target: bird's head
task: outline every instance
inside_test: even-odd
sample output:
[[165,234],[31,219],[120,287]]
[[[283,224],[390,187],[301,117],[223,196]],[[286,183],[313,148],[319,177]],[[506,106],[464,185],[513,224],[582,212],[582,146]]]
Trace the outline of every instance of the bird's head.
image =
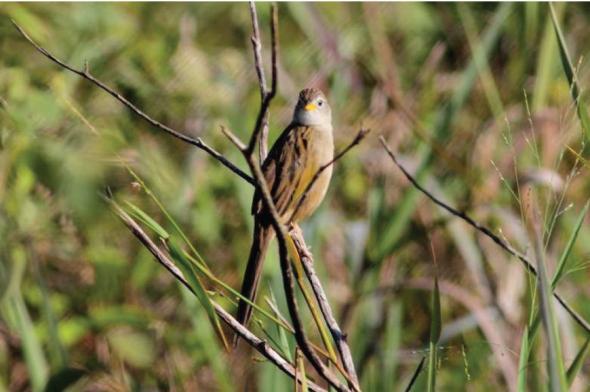
[[307,88],[300,92],[298,101],[294,111],[293,122],[306,126],[331,126],[331,110],[326,98],[321,90],[314,88]]

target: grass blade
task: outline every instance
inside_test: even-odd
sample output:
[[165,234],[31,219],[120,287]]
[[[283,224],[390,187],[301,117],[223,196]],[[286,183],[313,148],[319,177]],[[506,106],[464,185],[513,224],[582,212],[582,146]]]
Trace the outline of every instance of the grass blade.
[[526,392],[527,370],[529,354],[530,350],[529,341],[529,330],[526,326],[524,332],[523,330],[522,339],[519,360],[518,370],[517,389],[518,392]]
[[[308,386],[307,379],[304,362],[303,357],[298,349],[296,349],[296,368],[295,391],[308,392]],[[299,388],[299,379],[301,382],[301,388]]]
[[183,301],[189,312],[195,336],[202,343],[204,359],[209,363],[217,381],[217,390],[220,392],[228,392],[232,391],[236,388],[232,383],[232,379],[230,371],[225,360],[225,356],[222,348],[215,336],[215,332],[209,328],[202,328],[203,323],[206,323],[205,317],[207,317],[201,305],[196,301],[194,301],[194,295],[190,290],[183,286],[180,287]]
[[33,391],[42,391],[48,376],[48,369],[47,362],[43,353],[41,344],[35,332],[32,320],[22,297],[19,295],[8,299],[8,306],[14,318],[16,328],[22,341],[24,355]]
[[434,286],[431,299],[431,324],[429,344],[428,380],[428,392],[435,392],[436,380],[436,374],[438,343],[441,331],[441,320],[440,297],[438,282],[436,275],[434,281]]
[[207,293],[192,263],[186,258],[181,250],[173,240],[169,242],[170,253],[172,257],[177,263],[177,265],[191,286],[200,302],[205,309],[212,326],[222,342],[225,348],[229,351],[229,346],[225,336],[221,327],[221,324]]
[[457,6],[458,13],[465,30],[469,46],[473,54],[473,59],[477,69],[489,107],[495,117],[498,124],[500,124],[502,120],[505,111],[499,90],[496,84],[488,63],[482,52],[476,50],[481,44],[478,36],[476,32],[477,23],[468,3],[463,3],[459,2]]
[[399,364],[399,359],[394,353],[398,352],[402,338],[402,319],[403,315],[402,310],[402,305],[401,301],[396,301],[391,304],[387,321],[386,328],[384,335],[384,345],[387,349],[388,355],[386,355],[383,361],[383,373],[381,377],[380,387],[379,389],[383,391],[391,391],[395,389],[396,375]]
[[[553,75],[559,66],[556,54],[557,49],[557,42],[555,38],[553,24],[550,14],[548,15],[544,27],[542,37],[537,56],[535,82],[532,101],[532,109],[535,114],[546,105]],[[558,21],[563,14],[562,10],[566,3],[558,3],[556,9]],[[534,3],[526,3],[528,5]],[[529,42],[535,42],[532,40]]]
[[585,103],[581,95],[581,90],[578,84],[576,74],[566,42],[557,17],[555,9],[552,3],[549,3],[549,8],[553,24],[559,45],[561,62],[569,84],[572,97],[576,106],[578,116],[586,136],[586,138],[590,138],[590,120]]
[[22,348],[32,391],[36,392],[43,390],[47,380],[49,371],[47,361],[43,352],[42,346],[36,333],[34,325],[22,295],[21,290],[21,284],[26,268],[27,263],[25,252],[21,247],[16,247],[11,254],[12,258],[12,267],[8,287],[0,303],[0,310],[2,313],[2,319],[5,320],[10,329],[16,332],[21,340]]
[[322,341],[328,352],[331,359],[334,363],[338,362],[337,356],[333,346],[330,334],[317,306],[313,296],[310,292],[305,284],[304,274],[302,263],[299,254],[291,237],[287,237],[287,248],[294,267],[295,276],[308,307],[320,334]]
[[[541,312],[534,312],[534,303],[531,312],[531,320],[526,330],[526,334],[523,338],[519,360],[519,377],[517,385],[520,391],[524,391],[526,386],[526,376],[527,372],[526,368],[529,361],[531,347],[541,324]],[[551,288],[554,289],[559,281],[565,273],[566,262],[577,238],[587,212],[590,205],[590,201],[588,201],[578,217],[573,231],[559,260],[557,268],[551,283]]]
[[[282,352],[286,354],[286,358],[290,361],[292,361],[291,350],[289,345],[289,341],[286,334],[284,329],[279,326],[277,323],[276,326],[277,332],[279,336],[279,343],[280,341],[279,347],[281,347]],[[283,316],[279,313],[278,309],[278,305],[273,290],[269,286],[270,298],[266,300],[271,303],[271,308],[278,319],[281,319]]]
[[125,204],[129,207],[130,211],[129,212],[135,217],[143,223],[155,233],[164,240],[168,240],[170,236],[168,232],[160,225],[153,219],[142,210],[138,207],[128,201],[125,201]]
[[131,168],[126,165],[125,167],[128,171],[141,186],[149,197],[150,197],[160,210],[166,217],[169,222],[173,227],[179,236],[180,236],[196,258],[204,267],[208,269],[208,267],[198,251],[194,247],[191,242],[186,235],[161,202],[152,191],[141,178]]
[[567,380],[568,385],[571,386],[576,376],[581,368],[588,353],[590,348],[590,337],[588,337],[582,347],[579,351],[574,360],[568,369],[566,374]]
[[551,283],[551,287],[554,289],[559,281],[565,273],[565,269],[567,260],[579,233],[590,205],[590,199],[584,207],[579,216],[574,227],[574,229],[559,260],[557,268]]
[[548,280],[545,264],[542,241],[541,231],[539,225],[534,224],[535,252],[535,257],[537,262],[538,280],[538,287],[541,294],[541,318],[547,337],[547,346],[548,368],[550,387],[551,391],[567,391],[567,385],[558,328],[553,307],[553,299],[552,288]]
[[[196,270],[212,282],[222,288],[226,290],[233,295],[247,302],[254,308],[276,324],[281,326],[285,330],[290,331],[289,327],[283,322],[268,312],[264,309],[240,294],[240,292],[234,289],[217,277],[209,270],[204,262],[200,262],[187,252],[182,251],[182,256],[189,261]],[[138,208],[143,214],[143,218],[147,218],[161,228],[161,232],[156,227],[156,233],[166,234],[169,239],[170,237],[169,233],[164,230],[161,226],[150,217]],[[111,199],[107,201],[117,208],[121,208],[117,202]],[[115,207],[113,211],[120,216],[120,214]],[[145,222],[144,220],[136,215],[136,218]]]

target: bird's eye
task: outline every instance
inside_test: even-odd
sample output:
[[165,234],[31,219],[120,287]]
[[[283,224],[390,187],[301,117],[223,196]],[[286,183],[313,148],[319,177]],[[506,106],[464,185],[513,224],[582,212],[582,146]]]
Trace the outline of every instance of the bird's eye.
[[319,107],[323,106],[324,101],[322,100],[318,100],[317,104]]

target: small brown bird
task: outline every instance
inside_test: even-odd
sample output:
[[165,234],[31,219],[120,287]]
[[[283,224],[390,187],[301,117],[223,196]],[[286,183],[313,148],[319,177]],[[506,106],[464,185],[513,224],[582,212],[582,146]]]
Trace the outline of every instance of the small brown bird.
[[[334,153],[333,134],[331,120],[331,110],[323,93],[316,88],[308,88],[300,92],[291,123],[282,133],[271,149],[262,166],[263,172],[279,216],[283,224],[296,223],[312,214],[324,198],[332,175],[332,166],[324,170],[313,185],[302,204],[297,209],[300,199],[320,167],[333,159]],[[253,302],[255,301],[264,259],[269,243],[274,235],[269,213],[263,206],[260,194],[257,190],[253,196],[252,213],[255,217],[253,241],[242,285],[241,294]],[[247,327],[253,309],[247,302],[240,300],[237,313],[237,320]]]

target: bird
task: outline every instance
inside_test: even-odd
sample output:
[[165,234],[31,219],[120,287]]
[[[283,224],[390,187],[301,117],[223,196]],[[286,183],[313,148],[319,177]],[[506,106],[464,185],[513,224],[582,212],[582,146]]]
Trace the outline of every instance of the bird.
[[[293,115],[292,120],[273,145],[262,165],[262,171],[281,223],[287,225],[295,224],[311,215],[321,203],[326,194],[332,174],[331,165],[321,172],[303,199],[302,196],[321,166],[328,164],[334,158],[334,148],[331,109],[323,92],[316,88],[307,88],[300,91]],[[247,265],[242,282],[241,295],[253,302],[256,298],[264,260],[269,244],[274,236],[270,212],[264,207],[260,191],[256,190],[254,194],[251,211],[254,216],[254,229],[252,243]],[[242,325],[247,326],[252,314],[252,306],[247,302],[240,298],[236,318]],[[234,340],[234,348],[238,339],[237,334]]]

